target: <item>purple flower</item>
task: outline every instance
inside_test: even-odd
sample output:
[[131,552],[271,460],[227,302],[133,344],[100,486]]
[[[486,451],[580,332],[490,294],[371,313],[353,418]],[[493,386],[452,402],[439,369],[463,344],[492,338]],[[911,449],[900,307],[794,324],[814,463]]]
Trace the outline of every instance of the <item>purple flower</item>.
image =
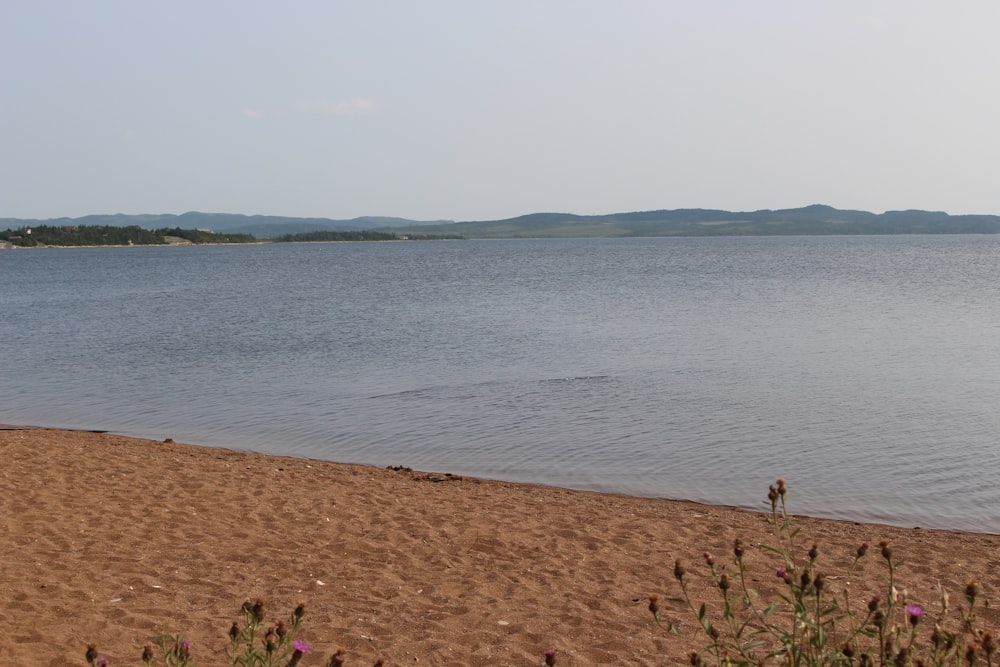
[[309,653],[311,649],[305,641],[299,640],[294,640],[292,644],[293,649],[304,654]]
[[923,608],[919,605],[913,605],[906,606],[906,611],[909,618],[909,622],[913,625],[917,625],[921,616],[923,613]]
[[784,578],[786,574],[786,570],[784,566],[779,566],[776,570],[776,577],[780,578]]
[[102,656],[103,657],[98,658],[96,662],[97,667],[107,667],[108,663],[108,659],[107,658]]

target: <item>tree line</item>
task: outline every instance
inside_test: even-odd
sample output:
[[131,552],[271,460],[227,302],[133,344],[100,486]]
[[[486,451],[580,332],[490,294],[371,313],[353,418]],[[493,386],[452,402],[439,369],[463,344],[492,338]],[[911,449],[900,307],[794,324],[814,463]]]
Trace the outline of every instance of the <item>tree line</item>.
[[[124,226],[86,225],[76,226],[56,226],[40,225],[30,227],[24,226],[11,230],[0,230],[0,241],[18,247],[57,246],[100,246],[165,245],[169,243],[169,237],[179,238],[194,244],[241,243],[253,243],[258,241],[252,234],[232,233],[218,233],[196,229],[166,228],[147,230],[136,225]],[[460,238],[455,236],[435,235],[400,235],[390,232],[368,231],[317,231],[285,235],[273,241],[278,242],[384,241],[421,240]]]

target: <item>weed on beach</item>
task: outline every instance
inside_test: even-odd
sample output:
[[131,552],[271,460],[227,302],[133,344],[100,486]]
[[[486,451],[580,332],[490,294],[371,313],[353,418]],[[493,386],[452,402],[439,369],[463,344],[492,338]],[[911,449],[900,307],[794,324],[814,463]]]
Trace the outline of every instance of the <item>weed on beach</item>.
[[[958,608],[952,609],[948,591],[941,589],[938,610],[933,619],[924,606],[907,601],[907,592],[897,580],[898,562],[886,540],[877,545],[879,567],[884,568],[884,588],[865,599],[852,599],[849,585],[858,568],[862,567],[872,546],[867,541],[858,546],[847,572],[833,577],[821,568],[821,550],[816,543],[799,544],[799,533],[786,509],[787,485],[782,478],[769,488],[770,513],[768,519],[775,532],[775,544],[760,547],[774,558],[773,573],[779,584],[776,599],[766,600],[751,585],[745,556],[747,548],[739,538],[733,543],[732,558],[722,565],[708,551],[701,558],[719,598],[712,607],[691,597],[691,576],[683,562],[676,560],[673,574],[682,595],[669,599],[696,619],[695,630],[704,640],[703,647],[688,653],[688,662],[694,667],[709,663],[725,666],[789,665],[794,666],[922,667],[941,666],[972,667],[981,663],[991,667],[998,654],[995,635],[978,627],[975,611],[981,596],[977,581],[967,582]],[[682,631],[678,622],[665,623],[659,595],[649,595],[649,609],[657,623],[674,633]]]
[[[769,487],[767,520],[773,530],[774,543],[751,546],[736,538],[729,558],[718,559],[706,550],[701,556],[703,574],[692,573],[680,559],[675,562],[672,574],[681,595],[667,598],[673,611],[695,619],[691,626],[667,619],[660,595],[648,595],[648,609],[658,626],[702,645],[681,658],[693,667],[711,664],[721,667],[779,665],[791,667],[992,667],[998,657],[996,636],[978,626],[976,609],[986,604],[977,581],[966,582],[957,605],[952,605],[949,592],[939,587],[939,599],[931,605],[908,599],[908,591],[898,580],[899,562],[888,541],[873,546],[866,541],[855,547],[845,572],[827,569],[822,548],[812,540],[804,543],[785,506],[788,489],[784,479]],[[260,599],[243,603],[240,620],[231,624],[225,655],[231,665],[243,667],[294,667],[307,663],[341,667],[349,661],[343,648],[319,657],[307,643],[297,638],[306,607],[300,603],[286,619],[266,623],[265,603]],[[193,649],[183,635],[162,634],[157,641],[148,643],[141,652],[141,664],[171,667],[194,667]],[[851,584],[872,559],[882,570],[882,589],[857,597],[851,593]],[[747,555],[750,548],[758,549],[770,564],[763,574],[750,572]],[[89,667],[107,667],[110,661],[89,644],[84,655]],[[692,592],[698,578],[719,596],[711,601],[696,600]],[[557,650],[549,647],[535,664],[557,665]],[[773,581],[769,594],[763,596],[750,582]],[[385,667],[385,659],[377,658],[373,667]]]

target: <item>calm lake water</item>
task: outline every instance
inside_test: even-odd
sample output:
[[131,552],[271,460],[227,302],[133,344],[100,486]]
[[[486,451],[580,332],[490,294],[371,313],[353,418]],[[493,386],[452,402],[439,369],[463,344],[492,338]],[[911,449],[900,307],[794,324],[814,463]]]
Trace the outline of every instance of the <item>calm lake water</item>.
[[768,484],[781,475],[790,481],[792,510],[802,514],[1000,533],[1000,236],[894,236],[490,241],[23,250],[0,252],[0,421],[88,429],[296,456],[421,469],[572,487],[763,508]]

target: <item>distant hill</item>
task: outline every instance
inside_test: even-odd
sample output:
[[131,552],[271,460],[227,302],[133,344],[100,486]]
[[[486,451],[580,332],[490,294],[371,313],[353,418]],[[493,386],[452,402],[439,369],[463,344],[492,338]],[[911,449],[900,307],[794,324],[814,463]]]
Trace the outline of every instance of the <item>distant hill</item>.
[[190,212],[179,215],[95,215],[78,218],[36,220],[0,218],[0,230],[42,225],[55,226],[88,225],[139,226],[145,229],[171,227],[251,234],[260,240],[314,231],[357,231],[385,229],[414,234],[460,236],[467,238],[643,237],[656,236],[813,235],[942,234],[1000,234],[1000,215],[950,215],[946,213],[917,210],[889,211],[879,214],[863,211],[838,209],[824,205],[813,205],[800,208],[744,212],[704,209],[684,209],[632,212],[584,216],[566,213],[534,213],[504,220],[458,222],[446,221],[419,221],[388,217],[362,217],[346,220]]
[[584,216],[561,213],[536,213],[503,220],[452,223],[444,227],[436,226],[420,227],[422,233],[440,233],[444,230],[469,238],[639,237],[664,236],[811,235],[945,234],[1000,233],[1000,215],[968,215],[952,216],[946,213],[915,210],[891,211],[879,214],[863,211],[837,209],[824,205],[813,205],[802,208],[745,212],[704,209],[677,209]]

